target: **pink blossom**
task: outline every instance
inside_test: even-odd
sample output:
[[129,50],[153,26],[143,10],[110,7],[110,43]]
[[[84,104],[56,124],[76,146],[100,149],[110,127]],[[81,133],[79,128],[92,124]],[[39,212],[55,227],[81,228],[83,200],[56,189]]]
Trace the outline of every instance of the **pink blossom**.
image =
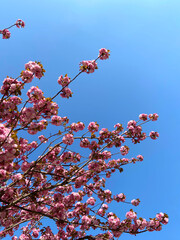
[[80,130],[84,130],[85,126],[83,122],[78,122],[77,124],[78,126],[79,131]]
[[19,240],[30,240],[30,239],[27,235],[23,233],[23,234],[20,235]]
[[95,122],[90,122],[88,126],[88,130],[93,133],[98,131],[99,127],[99,125]]
[[169,221],[170,220],[166,217],[165,217],[162,222],[165,226]]
[[79,130],[78,124],[74,123],[72,123],[70,127],[72,131],[78,132]]
[[143,161],[143,159],[144,159],[142,155],[138,155],[137,157],[138,161]]
[[1,37],[4,39],[9,39],[11,35],[10,31],[7,29],[2,29],[4,30],[0,30],[0,32],[3,36]]
[[70,79],[67,75],[67,73],[64,78],[62,75],[58,78],[58,82],[62,87],[63,85],[63,87],[68,85],[70,83]]
[[151,138],[152,139],[154,140],[158,138],[159,137],[159,133],[157,132],[151,131],[149,135]]
[[13,78],[8,77],[4,79],[3,84],[1,87],[0,91],[1,93],[2,94],[6,96],[8,96],[10,94],[14,95],[18,95],[21,91],[22,87],[23,89],[22,82],[18,81],[17,79],[13,79]]
[[18,238],[19,237],[15,236],[11,239],[14,240],[18,240]]
[[63,120],[60,116],[54,115],[53,117],[52,115],[51,122],[52,124],[58,126],[60,126],[63,121]]
[[140,114],[139,117],[140,120],[146,121],[147,119],[147,114]]
[[105,210],[109,209],[108,208],[108,205],[106,204],[102,204],[102,207],[101,208]]
[[63,138],[62,140],[64,144],[71,145],[72,145],[72,144],[74,141],[73,135],[71,134],[66,134]]
[[31,144],[32,148],[36,148],[38,145],[36,141],[32,141]]
[[137,217],[136,213],[135,212],[131,210],[132,211],[127,212],[126,214],[126,218],[131,220],[132,219],[136,219]]
[[33,231],[32,235],[35,239],[36,238],[39,236],[39,231],[41,230],[34,228],[31,230]]
[[129,162],[129,159],[127,158],[122,158],[121,161],[125,164]]
[[111,51],[104,48],[101,48],[99,51],[99,57],[101,60],[105,60],[109,58],[110,54],[109,52]]
[[110,133],[107,128],[103,128],[99,131],[100,139],[104,139],[110,137]]
[[44,71],[43,66],[40,62],[36,62],[30,61],[29,62],[25,64],[25,69],[28,70],[29,70],[35,74],[35,78],[36,77],[40,79],[43,75],[44,76],[45,69]]
[[25,26],[25,22],[20,19],[19,18],[16,22],[16,25],[19,29],[20,27],[24,28]]
[[106,150],[102,152],[101,155],[102,159],[105,160],[109,160],[107,159],[111,158],[111,152]]
[[124,202],[126,198],[126,196],[122,193],[119,194],[113,197],[115,201],[120,202]]
[[155,114],[149,114],[149,118],[153,121],[156,121],[158,118],[159,117],[157,113],[153,113]]
[[98,215],[103,216],[105,215],[105,210],[101,208],[97,210],[99,211],[98,212],[97,211]]
[[31,164],[26,161],[24,161],[21,166],[22,171],[24,171],[24,172],[28,170],[29,169]]
[[130,128],[131,126],[135,127],[136,125],[136,121],[132,120],[130,120],[127,125],[127,128]]
[[60,161],[64,163],[76,162],[80,160],[80,155],[70,151],[66,152],[64,152],[60,157]]
[[46,143],[48,141],[47,137],[46,139],[44,135],[41,135],[39,136],[38,137],[41,142],[42,143]]
[[88,225],[91,224],[91,220],[92,222],[91,218],[90,218],[87,216],[83,216],[81,220],[82,220],[82,224]]
[[120,149],[120,151],[123,156],[128,154],[129,150],[130,149],[126,146],[122,146]]
[[75,227],[71,225],[68,225],[66,228],[66,232],[67,230],[68,234],[72,234],[74,230]]
[[37,87],[33,86],[27,91],[27,95],[29,98],[29,102],[34,103],[40,102],[38,101],[44,98],[42,90]]
[[88,204],[92,205],[93,206],[94,205],[96,201],[95,198],[91,197],[85,202]]
[[162,221],[162,220],[164,217],[164,213],[160,212],[159,214],[156,214],[156,218],[160,221]]
[[28,70],[25,70],[21,72],[21,77],[24,82],[29,83],[33,80],[34,76],[32,71]]
[[140,200],[138,199],[133,199],[132,201],[131,199],[131,204],[135,206],[138,206],[140,202]]
[[72,97],[72,93],[73,94],[70,88],[66,87],[62,90],[62,93],[60,94],[62,98],[67,98]]
[[13,174],[12,179],[14,181],[20,181],[23,177],[23,175],[19,173],[14,175]]
[[86,138],[85,138],[81,140],[80,145],[82,148],[88,148],[90,145],[90,143],[88,139]]
[[114,128],[116,128],[115,132],[116,131],[118,133],[122,131],[123,131],[123,129],[122,124],[118,123],[114,125]]
[[120,224],[120,219],[116,217],[112,216],[108,218],[108,223],[110,227],[110,228],[115,229],[119,228]]
[[95,69],[99,68],[97,66],[97,62],[96,64],[95,60],[90,60],[88,61],[84,61],[80,62],[80,71],[85,72],[89,74],[89,73],[93,73],[95,70]]
[[0,180],[3,179],[5,179],[7,174],[7,171],[3,169],[0,169]]

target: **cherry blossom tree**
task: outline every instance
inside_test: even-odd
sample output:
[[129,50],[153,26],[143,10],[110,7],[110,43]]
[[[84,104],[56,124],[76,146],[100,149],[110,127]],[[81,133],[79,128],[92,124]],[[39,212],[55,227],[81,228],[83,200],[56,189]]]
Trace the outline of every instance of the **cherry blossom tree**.
[[[0,89],[1,96],[0,105],[0,221],[1,227],[0,238],[6,238],[10,236],[12,240],[25,240],[38,239],[45,240],[92,239],[103,240],[118,239],[124,232],[134,235],[148,231],[160,231],[163,224],[168,224],[168,215],[161,212],[148,220],[138,216],[133,209],[141,203],[139,199],[126,200],[126,195],[123,193],[113,194],[110,189],[106,189],[106,180],[111,177],[113,173],[117,172],[121,173],[125,165],[143,161],[143,156],[139,155],[132,158],[126,158],[130,148],[126,145],[139,143],[149,137],[154,140],[160,135],[152,130],[148,135],[143,131],[142,124],[158,120],[158,114],[140,114],[138,120],[130,120],[125,128],[118,122],[111,131],[106,128],[99,129],[98,122],[90,122],[87,128],[83,122],[70,123],[68,117],[58,115],[58,105],[54,100],[60,98],[72,98],[72,92],[69,86],[79,75],[85,73],[90,74],[96,70],[98,60],[107,60],[111,54],[109,50],[102,47],[96,60],[81,61],[79,68],[79,73],[72,79],[67,75],[58,77],[59,91],[51,97],[46,97],[40,88],[33,86],[26,92],[27,98],[23,100],[21,96],[25,85],[32,82],[34,78],[42,79],[45,72],[40,62],[29,61],[17,78],[6,77]],[[115,203],[132,205],[124,217],[108,211],[109,205]],[[19,18],[14,25],[0,31],[4,40],[10,38],[10,28],[14,26],[24,27],[25,23]],[[50,224],[43,227],[42,222],[45,218],[54,223],[55,228]],[[53,124],[56,130],[51,136],[47,128]],[[79,144],[77,151],[73,151],[72,147],[75,142]],[[34,135],[33,142],[23,136]],[[20,236],[16,236],[19,229],[21,231]],[[118,151],[119,157],[115,157]]]

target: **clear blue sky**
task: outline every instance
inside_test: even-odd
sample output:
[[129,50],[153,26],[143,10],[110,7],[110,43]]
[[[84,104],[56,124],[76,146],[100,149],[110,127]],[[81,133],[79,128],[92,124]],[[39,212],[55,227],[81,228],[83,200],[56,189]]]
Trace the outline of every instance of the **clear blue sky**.
[[[8,40],[0,40],[0,76],[1,82],[7,76],[17,77],[24,68],[24,64],[29,61],[41,61],[46,71],[45,77],[40,81],[36,80],[32,83],[39,86],[50,97],[58,90],[57,79],[59,75],[68,73],[71,78],[78,72],[78,65],[81,60],[89,60],[97,57],[99,49],[103,47],[111,50],[110,60],[99,62],[99,69],[92,75],[83,74],[72,84],[73,98],[68,100],[56,99],[60,105],[60,115],[66,115],[70,118],[71,122],[82,121],[87,124],[91,121],[97,121],[101,127],[112,129],[114,124],[118,122],[126,124],[128,120],[137,119],[140,113],[159,113],[159,121],[153,122],[144,127],[147,131],[154,130],[160,132],[160,137],[157,141],[147,140],[138,145],[131,145],[130,157],[140,154],[144,155],[144,162],[133,165],[127,166],[121,175],[115,175],[110,180],[108,185],[114,194],[122,192],[127,195],[127,199],[140,198],[141,204],[136,208],[138,215],[146,218],[153,217],[159,212],[167,212],[170,222],[159,232],[140,234],[136,237],[125,234],[120,238],[124,240],[140,240],[179,239],[180,207],[180,181],[179,172],[180,168],[179,155],[179,132],[180,113],[179,109],[180,97],[180,0],[174,0],[100,0],[96,1],[72,0],[67,1],[51,0],[12,1],[8,0],[0,2],[0,30],[14,23],[19,18],[24,20],[26,24],[25,29],[12,28],[12,37]],[[122,205],[113,209],[123,220],[125,210],[129,210],[128,206]]]

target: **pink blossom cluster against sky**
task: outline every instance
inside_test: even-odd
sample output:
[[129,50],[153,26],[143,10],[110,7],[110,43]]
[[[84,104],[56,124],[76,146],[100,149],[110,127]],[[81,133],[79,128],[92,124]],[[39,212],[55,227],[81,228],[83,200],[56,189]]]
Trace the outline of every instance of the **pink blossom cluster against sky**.
[[[109,128],[119,121],[124,124],[130,119],[134,119],[141,113],[158,113],[159,117],[157,122],[151,123],[144,127],[148,130],[154,129],[151,138],[157,138],[157,131],[160,135],[156,141],[145,141],[131,149],[130,156],[142,154],[144,158],[139,164],[128,166],[120,176],[116,175],[112,178],[109,186],[114,193],[125,192],[129,199],[133,199],[137,197],[141,200],[141,204],[136,207],[139,214],[145,217],[155,215],[160,211],[168,213],[169,217],[169,224],[160,232],[147,233],[136,236],[127,236],[133,240],[170,239],[178,239],[178,225],[180,221],[179,205],[180,199],[179,186],[180,182],[179,173],[180,166],[178,153],[179,145],[179,122],[180,118],[179,107],[180,98],[179,94],[180,84],[179,78],[180,72],[179,68],[180,50],[180,2],[176,0],[168,1],[154,0],[148,1],[138,0],[134,1],[126,0],[120,1],[116,0],[82,1],[42,1],[21,1],[16,2],[8,0],[1,3],[0,29],[4,29],[19,18],[25,20],[26,26],[22,31],[15,28],[11,29],[11,39],[1,42],[0,47],[1,54],[0,71],[1,82],[8,76],[15,77],[28,61],[41,61],[46,71],[45,76],[42,81],[36,80],[40,88],[48,96],[53,96],[57,89],[57,79],[67,73],[69,78],[73,78],[79,70],[79,63],[84,59],[93,59],[97,52],[102,46],[111,50],[111,58],[105,62],[99,61],[97,70],[92,74],[85,74],[79,77],[76,82],[70,86],[73,93],[73,99],[60,99],[60,108],[63,103],[62,116],[68,115],[72,122],[81,121],[87,125],[91,121],[97,121],[101,127]],[[119,210],[115,204],[111,211],[116,211],[124,217],[126,210],[124,205]],[[128,237],[124,234],[120,239],[124,240]],[[129,212],[129,217],[133,217],[133,213]],[[55,123],[62,119],[54,119]]]

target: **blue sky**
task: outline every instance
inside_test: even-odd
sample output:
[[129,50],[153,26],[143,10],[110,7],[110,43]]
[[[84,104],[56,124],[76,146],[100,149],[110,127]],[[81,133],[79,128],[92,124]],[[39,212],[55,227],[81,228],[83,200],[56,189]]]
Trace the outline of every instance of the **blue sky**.
[[[142,203],[135,209],[139,215],[146,218],[153,217],[159,212],[165,212],[169,215],[170,221],[161,232],[157,232],[141,234],[135,237],[124,234],[120,239],[124,240],[131,239],[178,240],[180,216],[180,193],[179,188],[180,182],[179,171],[180,167],[179,158],[179,129],[180,113],[179,109],[180,97],[179,91],[180,87],[180,70],[179,66],[180,52],[180,1],[154,0],[110,0],[87,1],[77,0],[64,1],[54,0],[50,1],[14,1],[6,0],[1,3],[0,30],[14,23],[19,18],[24,20],[27,26],[23,29],[12,28],[11,32],[12,36],[9,40],[1,40],[0,47],[1,58],[0,65],[0,76],[1,82],[7,76],[17,77],[24,68],[24,64],[31,60],[41,61],[46,71],[45,77],[41,81],[35,80],[32,84],[37,85],[44,91],[46,96],[51,96],[58,90],[57,79],[61,74],[68,74],[71,78],[77,74],[80,60],[87,60],[97,58],[99,48],[104,47],[111,50],[110,60],[98,62],[99,69],[92,75],[82,74],[70,87],[74,93],[72,99],[66,100],[60,98],[56,99],[60,107],[60,115],[67,115],[71,122],[82,121],[87,124],[91,121],[97,121],[101,127],[105,127],[111,130],[118,121],[126,126],[127,122],[132,119],[137,120],[140,113],[159,113],[159,121],[152,122],[144,126],[147,131],[154,130],[160,132],[160,138],[155,141],[149,139],[137,145],[130,145],[130,157],[140,154],[144,155],[144,162],[126,167],[121,175],[114,175],[107,185],[115,193],[124,192],[129,200],[139,197]],[[128,206],[122,204],[112,208],[123,219]]]

